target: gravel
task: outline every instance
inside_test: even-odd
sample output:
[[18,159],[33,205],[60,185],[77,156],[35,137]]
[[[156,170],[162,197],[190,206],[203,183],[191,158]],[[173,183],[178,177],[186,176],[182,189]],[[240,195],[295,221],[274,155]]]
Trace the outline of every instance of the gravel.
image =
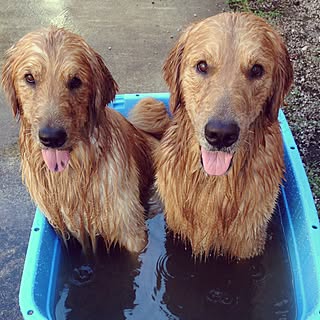
[[319,106],[320,86],[320,0],[279,0],[265,1],[261,0],[247,1],[242,0],[243,5],[242,8],[229,6],[233,9],[248,11],[252,11],[264,18],[278,30],[286,42],[294,69],[294,83],[290,93],[286,99],[285,106],[283,109],[300,152],[313,194],[318,213],[320,214],[320,149],[319,145],[320,139],[320,110]]

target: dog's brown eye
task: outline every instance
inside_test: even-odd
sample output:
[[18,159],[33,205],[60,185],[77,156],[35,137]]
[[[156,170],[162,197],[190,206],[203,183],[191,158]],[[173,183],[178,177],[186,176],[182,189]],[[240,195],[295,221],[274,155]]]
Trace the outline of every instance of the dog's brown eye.
[[74,77],[69,80],[67,85],[70,90],[78,89],[82,85],[82,81],[77,77]]
[[197,65],[196,67],[198,72],[202,74],[207,74],[208,70],[208,65],[206,61],[200,61]]
[[29,84],[33,85],[35,84],[35,80],[32,74],[26,74],[25,77],[26,82]]
[[262,77],[264,73],[264,69],[262,65],[258,64],[254,64],[249,73],[249,76],[252,80],[253,79],[261,78]]

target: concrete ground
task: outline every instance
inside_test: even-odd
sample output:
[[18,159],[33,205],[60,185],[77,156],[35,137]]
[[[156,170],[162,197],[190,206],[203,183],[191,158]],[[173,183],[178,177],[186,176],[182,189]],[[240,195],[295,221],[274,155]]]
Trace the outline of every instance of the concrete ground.
[[[64,25],[81,34],[104,58],[108,67],[119,85],[121,93],[146,92],[161,92],[168,90],[162,78],[161,69],[164,59],[183,28],[191,22],[223,11],[226,7],[225,0],[157,0],[105,1],[93,0],[79,1],[63,0],[37,1],[0,0],[0,59],[2,64],[4,52],[21,37],[28,32],[51,23]],[[2,92],[0,92],[0,250],[0,319],[13,320],[22,319],[19,311],[18,296],[21,276],[28,239],[35,208],[21,182],[19,167],[19,153],[17,145],[18,125],[12,117],[10,110],[7,106]]]

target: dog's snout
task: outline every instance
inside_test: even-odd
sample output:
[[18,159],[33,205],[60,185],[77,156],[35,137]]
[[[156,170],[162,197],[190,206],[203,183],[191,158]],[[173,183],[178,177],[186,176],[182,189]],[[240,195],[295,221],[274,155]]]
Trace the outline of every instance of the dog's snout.
[[239,136],[240,129],[236,122],[232,121],[209,120],[205,127],[205,137],[210,145],[219,149],[230,146],[236,142]]
[[66,129],[60,128],[48,127],[44,127],[39,130],[39,137],[40,141],[45,147],[52,148],[58,148],[62,146],[63,146],[67,139],[67,134],[65,130]]

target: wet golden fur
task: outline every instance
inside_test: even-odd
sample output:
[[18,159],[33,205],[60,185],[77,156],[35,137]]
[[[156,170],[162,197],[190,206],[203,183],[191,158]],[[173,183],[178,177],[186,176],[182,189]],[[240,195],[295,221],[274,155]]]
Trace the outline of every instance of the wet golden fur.
[[[64,29],[52,27],[27,34],[15,46],[8,50],[2,76],[2,85],[10,103],[15,116],[20,118],[21,125],[19,138],[22,164],[22,176],[32,198],[45,214],[49,222],[62,236],[65,241],[71,234],[86,248],[91,247],[95,249],[97,236],[102,236],[107,247],[116,243],[132,251],[140,251],[146,245],[146,233],[144,220],[143,195],[147,195],[148,189],[153,180],[154,174],[151,153],[156,140],[136,128],[121,115],[105,105],[114,99],[117,89],[117,85],[99,55],[79,36]],[[60,173],[50,172],[43,160],[38,133],[40,126],[46,123],[53,125],[62,126],[68,134],[68,139],[63,148],[71,150],[68,167]],[[68,81],[75,76],[82,80],[82,85],[78,88],[68,88]],[[32,74],[37,83],[33,86],[26,82],[25,74]],[[133,118],[139,122],[139,115],[133,111]],[[159,105],[158,111],[163,113],[163,106]]]
[[[206,256],[211,252],[239,258],[249,258],[262,253],[265,245],[268,222],[272,216],[284,171],[283,150],[280,128],[277,118],[279,109],[292,82],[293,72],[286,48],[279,35],[261,19],[251,14],[241,14],[223,13],[194,24],[187,28],[171,51],[164,65],[164,76],[171,93],[170,108],[173,115],[170,126],[166,132],[156,153],[156,171],[157,186],[165,208],[165,214],[168,228],[184,240],[190,242],[195,256]],[[239,140],[226,151],[234,153],[232,165],[227,174],[220,176],[208,176],[203,169],[200,160],[200,147],[208,147],[204,134],[204,127],[209,118],[237,121],[240,128]],[[255,63],[263,66],[265,72],[261,78],[253,79],[249,78],[250,70]],[[206,61],[209,67],[207,74],[200,74],[195,67],[201,61]]]

